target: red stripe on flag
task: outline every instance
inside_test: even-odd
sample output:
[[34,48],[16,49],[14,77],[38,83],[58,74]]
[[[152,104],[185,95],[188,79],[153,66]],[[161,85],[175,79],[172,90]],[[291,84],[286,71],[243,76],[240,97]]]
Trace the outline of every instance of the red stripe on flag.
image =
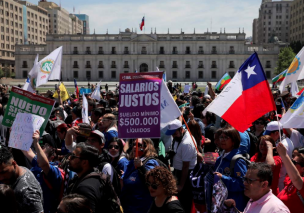
[[223,115],[222,118],[226,121],[236,129],[241,132],[243,132],[251,126],[253,122],[268,112],[276,110],[275,104],[267,81],[263,81],[248,90],[243,91],[242,95],[237,99]]
[[228,84],[231,80],[232,79],[228,79],[220,86],[220,90],[222,90],[223,87]]

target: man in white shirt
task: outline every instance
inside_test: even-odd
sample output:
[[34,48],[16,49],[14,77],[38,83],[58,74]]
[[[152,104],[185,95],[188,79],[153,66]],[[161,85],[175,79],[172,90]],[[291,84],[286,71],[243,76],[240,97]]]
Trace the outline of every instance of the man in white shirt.
[[172,150],[175,154],[173,160],[174,174],[177,178],[178,186],[177,184],[178,192],[178,197],[185,211],[190,213],[192,204],[192,194],[190,182],[189,177],[190,172],[192,171],[195,166],[197,162],[197,152],[194,144],[196,142],[192,140],[189,132],[183,129],[182,124],[179,120],[176,119],[169,124],[165,135],[172,135],[173,139]]

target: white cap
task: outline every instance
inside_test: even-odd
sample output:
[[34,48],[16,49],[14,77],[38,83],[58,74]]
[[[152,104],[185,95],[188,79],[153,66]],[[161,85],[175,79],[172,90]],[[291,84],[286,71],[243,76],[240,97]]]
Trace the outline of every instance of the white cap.
[[263,135],[271,135],[269,134],[273,131],[278,131],[279,129],[279,125],[281,130],[283,129],[283,125],[279,122],[277,121],[273,121],[271,122],[270,122],[267,124],[265,132],[264,131]]
[[174,120],[168,124],[168,128],[166,132],[166,135],[173,135],[176,131],[178,129],[183,126],[182,125],[182,124],[180,120],[174,119],[176,120]]

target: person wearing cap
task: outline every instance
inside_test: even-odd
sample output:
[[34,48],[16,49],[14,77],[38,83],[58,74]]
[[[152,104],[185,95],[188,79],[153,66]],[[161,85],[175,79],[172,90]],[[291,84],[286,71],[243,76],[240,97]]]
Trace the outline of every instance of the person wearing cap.
[[56,129],[57,135],[61,143],[61,149],[56,150],[62,155],[65,155],[69,153],[70,152],[66,147],[65,143],[65,139],[68,128],[67,124],[63,123],[59,125]]
[[177,90],[173,87],[172,82],[170,79],[167,84],[167,86],[171,94],[172,94]]
[[[294,148],[293,142],[287,137],[283,134],[283,127],[281,123],[277,121],[272,121],[267,124],[265,132],[264,131],[263,135],[267,135],[271,136],[274,141],[275,141],[276,145],[281,141],[282,144],[286,147],[287,153],[290,158],[292,157],[292,153]],[[279,186],[279,190],[281,191],[284,187],[284,181],[286,174],[286,169],[284,163],[284,161],[282,167],[280,171]]]
[[189,177],[190,173],[196,165],[197,161],[197,152],[195,147],[193,143],[197,143],[192,141],[189,131],[183,129],[181,121],[177,120],[177,119],[168,124],[167,128],[166,135],[172,135],[173,139],[171,150],[174,153],[173,160],[174,175],[176,176],[178,184],[177,186],[178,190],[178,197],[185,211],[186,212],[190,212],[192,204],[192,194],[190,182]]
[[43,204],[44,212],[56,212],[56,209],[60,202],[61,190],[64,175],[64,171],[59,169],[57,164],[54,160],[56,156],[55,151],[55,144],[53,138],[49,134],[45,134],[42,138],[42,147],[39,143],[40,137],[40,133],[38,129],[33,135],[33,145],[37,154],[34,154],[31,148],[29,151],[22,151],[24,154],[32,164],[31,171],[39,182],[42,189],[44,202]]

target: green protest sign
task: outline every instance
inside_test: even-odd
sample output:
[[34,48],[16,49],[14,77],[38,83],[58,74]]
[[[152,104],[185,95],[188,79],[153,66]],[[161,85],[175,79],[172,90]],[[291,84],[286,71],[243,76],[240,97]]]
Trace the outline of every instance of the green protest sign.
[[2,123],[4,126],[11,127],[13,123],[18,112],[24,113],[28,113],[40,116],[44,118],[45,120],[43,124],[40,129],[41,136],[46,126],[54,105],[55,101],[51,99],[46,98],[21,89],[17,87],[13,87],[10,93],[10,95],[8,103],[5,111],[4,116]]

